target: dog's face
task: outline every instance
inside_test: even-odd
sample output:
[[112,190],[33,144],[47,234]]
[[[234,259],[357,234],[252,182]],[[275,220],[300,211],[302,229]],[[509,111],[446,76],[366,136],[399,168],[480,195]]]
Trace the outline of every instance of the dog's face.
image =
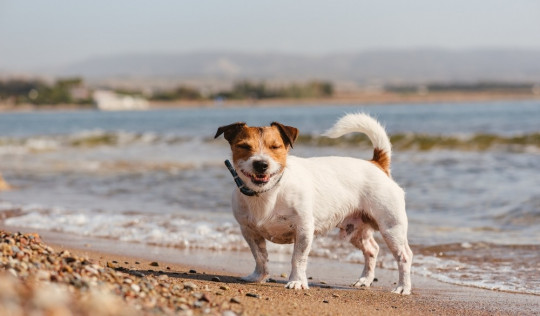
[[230,145],[232,153],[233,163],[243,181],[250,187],[260,190],[267,186],[271,187],[278,180],[286,165],[286,161],[288,152],[298,135],[298,130],[290,126],[286,126],[274,121],[270,126],[260,127],[250,127],[243,123],[236,123],[225,126],[219,127],[215,136],[217,139],[222,133]]

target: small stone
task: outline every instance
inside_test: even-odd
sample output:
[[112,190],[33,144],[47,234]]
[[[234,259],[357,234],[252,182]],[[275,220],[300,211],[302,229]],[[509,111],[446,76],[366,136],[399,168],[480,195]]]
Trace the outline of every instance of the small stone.
[[110,262],[108,261],[106,265],[107,265],[108,268],[110,268],[114,269],[118,267],[117,265],[112,262]]
[[131,284],[131,286],[130,286],[133,291],[133,292],[138,293],[141,291],[141,287],[137,284]]
[[204,293],[200,299],[201,300],[206,302],[210,302],[211,300],[207,293]]
[[250,292],[246,293],[247,298],[248,297],[259,298],[260,296],[258,294],[254,293],[248,293]]
[[328,284],[324,281],[320,281],[320,284]]
[[[76,261],[77,261],[77,259],[72,257],[67,257],[63,259],[65,260],[64,261],[68,264],[72,263]],[[113,262],[114,264],[114,261]]]
[[378,278],[374,278],[373,282],[378,282]]
[[241,302],[238,298],[234,297],[230,299],[230,302],[233,303],[237,304],[241,304]]
[[135,264],[139,265],[140,263],[141,262],[135,261]]
[[161,274],[158,278],[158,280],[163,281],[168,279],[168,276],[165,274]]
[[225,285],[223,285],[219,287],[221,288],[219,289],[226,291],[230,289],[230,287]]
[[337,298],[339,298],[341,296],[335,293],[334,294],[333,292],[332,297]]
[[267,281],[267,282],[272,283],[277,283],[277,280],[273,279],[274,278],[269,278]]
[[197,273],[197,271],[193,269],[192,269],[188,271],[190,272],[188,273]]
[[132,273],[134,276],[141,277],[141,278],[145,276],[144,274],[138,271],[133,271]]
[[153,266],[158,267],[159,265],[159,263],[155,261],[153,262],[152,263],[151,261],[150,266]]
[[328,304],[330,302],[327,300],[323,300],[323,304],[324,303]]
[[191,282],[184,282],[183,285],[184,285],[184,289],[188,290],[189,291],[195,290],[199,287],[197,285]]
[[220,278],[218,277],[214,277],[210,280],[216,282],[221,282]]
[[113,260],[112,263],[117,264],[118,262],[119,261]]
[[310,293],[306,292],[304,292],[304,295],[307,296],[312,296]]
[[171,267],[167,266],[166,268],[167,270],[171,270]]
[[289,276],[285,273],[282,273],[280,276],[283,278],[287,278]]

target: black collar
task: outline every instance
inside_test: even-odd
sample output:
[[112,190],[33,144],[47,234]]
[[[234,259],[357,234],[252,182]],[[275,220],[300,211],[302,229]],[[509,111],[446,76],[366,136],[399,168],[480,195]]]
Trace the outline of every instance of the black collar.
[[228,169],[232,175],[236,184],[238,187],[241,193],[247,196],[259,196],[259,194],[267,192],[273,189],[280,181],[283,175],[283,173],[281,174],[279,178],[276,182],[271,188],[261,191],[255,191],[246,186],[245,184],[239,176],[232,165],[229,160],[225,160],[225,164]]

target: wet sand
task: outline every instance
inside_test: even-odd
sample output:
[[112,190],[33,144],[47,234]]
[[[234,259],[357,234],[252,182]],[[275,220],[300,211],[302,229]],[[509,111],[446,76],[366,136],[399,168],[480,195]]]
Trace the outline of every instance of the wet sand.
[[[397,279],[397,271],[377,268],[377,280],[370,289],[356,289],[349,286],[362,269],[359,265],[318,258],[311,258],[308,268],[311,289],[296,291],[285,289],[286,275],[290,268],[290,255],[270,254],[271,282],[263,284],[250,284],[239,281],[238,277],[252,271],[253,261],[249,253],[241,252],[197,251],[129,244],[111,240],[88,238],[48,232],[39,232],[44,243],[50,246],[57,252],[68,250],[74,257],[87,258],[88,262],[131,278],[136,283],[149,279],[158,286],[171,288],[175,286],[182,289],[175,294],[176,304],[171,302],[170,297],[165,300],[158,298],[154,307],[142,309],[143,314],[159,314],[168,313],[199,314],[205,312],[230,315],[243,313],[247,315],[343,315],[362,314],[439,315],[531,315],[540,313],[540,296],[493,291],[447,284],[413,274],[413,294],[409,296],[399,296],[389,292]],[[138,300],[121,292],[115,294],[124,302],[116,312],[133,310],[134,306],[141,307]],[[4,226],[3,230],[29,232],[31,231]],[[159,304],[166,305],[161,310]],[[196,289],[189,289],[194,284]],[[72,291],[80,291],[73,287]]]

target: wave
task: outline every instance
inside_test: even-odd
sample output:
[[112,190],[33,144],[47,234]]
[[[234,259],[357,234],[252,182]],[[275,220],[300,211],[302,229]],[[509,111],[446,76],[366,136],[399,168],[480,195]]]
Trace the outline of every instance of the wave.
[[[505,136],[493,134],[449,135],[438,135],[418,133],[399,133],[390,135],[390,140],[392,144],[393,148],[400,150],[417,150],[421,151],[438,150],[487,151],[485,150],[519,151],[540,150],[540,133],[531,133],[518,136]],[[297,142],[302,144],[314,146],[372,146],[370,141],[364,134],[354,134],[335,139],[314,135],[300,135]]]
[[[30,228],[144,244],[183,249],[202,249],[220,251],[249,251],[238,226],[230,214],[196,214],[187,212],[170,214],[147,214],[136,212],[118,212],[68,210],[61,208],[49,208],[37,205],[19,206],[0,201],[0,219],[6,226]],[[540,245],[503,245],[483,242],[428,245],[411,245],[415,256],[413,264],[413,273],[436,279],[447,283],[499,290],[540,295],[540,281],[530,277],[537,273],[540,250]],[[332,231],[329,235],[315,238],[310,256],[363,264],[363,254],[346,241],[339,239],[337,231]],[[377,264],[382,268],[396,270],[397,266],[391,254],[379,238],[381,249]],[[268,243],[269,253],[292,254],[292,246]]]
[[0,138],[0,148],[13,148],[11,149],[23,148],[33,152],[51,151],[66,147],[85,148],[90,148],[104,146],[123,146],[137,144],[167,144],[171,145],[187,142],[190,138],[173,134],[159,134],[151,132],[143,133],[128,132],[122,131],[112,132],[101,130],[89,130],[72,134],[36,136],[17,138],[13,138],[6,137]]
[[[57,150],[63,148],[92,148],[106,146],[115,147],[141,144],[152,145],[174,145],[196,140],[208,143],[214,142],[212,137],[205,138],[172,134],[160,134],[152,132],[142,133],[119,131],[114,132],[101,130],[90,130],[72,134],[60,135],[36,136],[18,138],[0,137],[0,152],[44,152]],[[400,150],[413,150],[420,151],[443,150],[478,151],[493,150],[515,152],[540,152],[540,133],[530,133],[517,136],[506,136],[482,133],[467,135],[442,135],[418,133],[397,133],[389,135],[393,148]],[[301,134],[298,138],[297,143],[307,146],[325,147],[338,146],[344,147],[353,146],[360,146],[371,147],[371,143],[365,135],[359,134],[354,134],[335,139],[324,137],[319,135]]]

